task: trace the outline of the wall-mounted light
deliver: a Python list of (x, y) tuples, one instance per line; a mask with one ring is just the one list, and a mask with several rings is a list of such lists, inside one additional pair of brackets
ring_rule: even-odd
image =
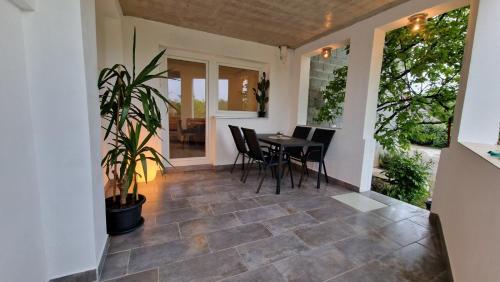
[(288, 47), (285, 45), (280, 45), (279, 48), (280, 55), (280, 59), (282, 62), (286, 62), (287, 58), (288, 51)]
[(420, 32), (425, 29), (428, 14), (424, 13), (421, 13), (410, 16), (408, 19), (409, 21), (409, 30), (414, 33), (416, 33)]
[(331, 47), (327, 47), (323, 48), (321, 52), (321, 57), (322, 55), (323, 59), (327, 59), (330, 58), (332, 49)]

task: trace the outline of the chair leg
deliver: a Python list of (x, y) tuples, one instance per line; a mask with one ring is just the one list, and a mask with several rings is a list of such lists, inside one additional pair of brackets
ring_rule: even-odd
[(258, 189), (257, 187), (256, 193), (259, 193), (262, 185), (267, 173), (267, 166), (264, 166), (264, 170), (263, 168), (264, 171), (262, 176), (259, 182)]
[(305, 173), (306, 168), (307, 170), (306, 166), (307, 164), (303, 162), (302, 165), (301, 175), (298, 186), (300, 189), (302, 181)]
[(291, 161), (289, 161), (288, 164), (289, 171), (291, 183), (292, 189), (294, 188), (294, 181), (292, 173), (292, 170)]
[(318, 163), (318, 170), (317, 175), (318, 173), (317, 178), (317, 189), (319, 189), (320, 182), (321, 170), (321, 163)]
[(245, 169), (245, 155), (243, 152), (242, 157), (242, 171), (246, 170)]
[(254, 162), (254, 160), (249, 160), (246, 170), (243, 175), (242, 178), (242, 182), (245, 183), (246, 183), (246, 181), (252, 166)]
[(233, 165), (230, 172), (232, 174), (238, 159), (240, 155), (240, 153), (238, 153)]
[(329, 184), (328, 177), (326, 170), (325, 162), (324, 161), (322, 162), (323, 166), (323, 171), (325, 176), (325, 180), (327, 184), (328, 182)]

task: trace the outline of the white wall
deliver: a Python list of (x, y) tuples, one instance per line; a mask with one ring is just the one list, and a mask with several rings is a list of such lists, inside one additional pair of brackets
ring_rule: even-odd
[(291, 80), (294, 84), (291, 90), (292, 97), (296, 102), (295, 106), (297, 110), (292, 112), (291, 119), (302, 125), (306, 122), (309, 75), (309, 57), (319, 53), (322, 47), (344, 45), (346, 41), (350, 40), (351, 49), (349, 60), (343, 126), (337, 132), (325, 159), (328, 175), (358, 187), (362, 191), (370, 190), (373, 161), (375, 149), (374, 130), (379, 79), (383, 52), (385, 32), (406, 25), (408, 16), (424, 11), (431, 16), (466, 5), (466, 0), (431, 0), (427, 1), (413, 0), (394, 7), (365, 20), (304, 45), (295, 50), (295, 57), (292, 63), (292, 73)]
[(500, 188), (500, 168), (469, 149), (464, 141), (481, 143), (481, 154), (486, 154), (489, 148), (497, 151), (499, 146), (493, 146), (497, 138), (500, 115), (497, 107), (500, 103), (498, 71), (500, 56), (497, 51), (500, 46), (500, 32), (498, 28), (498, 15), (500, 11), (500, 2), (493, 0), (472, 1), (467, 47), (464, 58), (464, 67), (462, 71), (462, 79), (455, 110), (455, 119), (450, 148), (443, 150), (439, 164), (433, 200), (432, 211), (440, 216), (453, 274), (455, 281), (498, 281), (500, 276), (498, 265), (500, 258), (500, 245), (498, 241), (500, 234)]
[[(208, 62), (208, 117), (209, 130), (212, 134), (209, 139), (208, 156), (203, 162), (216, 165), (231, 164), (236, 156), (236, 149), (227, 125), (232, 124), (256, 129), (257, 132), (264, 132), (289, 131), (292, 126), (289, 117), (294, 110), (289, 92), (289, 62), (284, 63), (279, 60), (279, 49), (275, 47), (178, 27), (131, 17), (123, 17), (120, 27), (123, 31), (123, 57), (128, 66), (131, 66), (132, 43), (132, 37), (134, 26), (137, 30), (137, 42), (136, 57), (138, 70), (144, 66), (162, 47), (167, 49), (166, 55), (172, 54), (184, 56), (202, 60)], [(246, 117), (232, 118), (218, 116), (216, 107), (217, 103), (217, 65), (221, 62), (238, 65), (261, 66), (270, 76), (270, 88), (269, 117), (262, 119)], [(116, 27), (116, 18), (108, 17), (104, 19), (98, 34), (103, 34), (99, 41), (107, 42), (111, 38), (116, 37), (116, 30), (110, 29), (111, 24)], [(108, 65), (119, 62), (119, 58), (109, 59), (116, 51), (115, 46), (107, 45), (105, 51), (100, 51), (104, 56), (99, 58), (99, 66), (103, 60)], [(155, 140), (151, 142), (154, 147), (165, 152), (168, 147), (166, 131), (163, 136), (166, 141), (162, 144), (160, 140)], [(156, 81), (152, 84), (160, 89), (165, 86)], [(190, 164), (186, 162), (178, 162), (177, 165)]]
[[(105, 214), (94, 214), (103, 209), (93, 206), (102, 204), (102, 200), (95, 203), (94, 193), (98, 191), (93, 179), (99, 164), (91, 153), (93, 141), (90, 130), (94, 130), (95, 109), (88, 110), (92, 95), (91, 77), (96, 75), (92, 67), (92, 51), (84, 52), (83, 32), (88, 40), (93, 31), (82, 29), (82, 13), (80, 1), (67, 1), (47, 0), (39, 3), (35, 12), (25, 16), (25, 38), (28, 62), (28, 73), (32, 107), (36, 157), (42, 212), (47, 260), (47, 270), (49, 278), (61, 276), (96, 268), (96, 249), (103, 249), (103, 246), (96, 246), (96, 235), (101, 245), (105, 237), (101, 230), (97, 231), (95, 227), (102, 229)], [(88, 75), (89, 82), (85, 81)]]
[(26, 70), (25, 49), (23, 35), (22, 12), (16, 7), (6, 0), (0, 0), (0, 36), (4, 39), (0, 40), (0, 110), (1, 114), (0, 127), (2, 134), (0, 153), (1, 158), (0, 169), (1, 188), (3, 201), (0, 207), (0, 222), (2, 222), (2, 232), (0, 232), (0, 271), (3, 281), (21, 282), (26, 281), (44, 281), (46, 277), (44, 246), (43, 242), (42, 221), (40, 214), (39, 189), (36, 179), (36, 168), (34, 164), (34, 140), (32, 126), (32, 116), (30, 112), (30, 100)]
[(9, 132), (2, 140), (2, 177), (7, 188), (6, 200), (0, 213), (6, 229), (1, 232), (2, 251), (1, 255), (2, 281), (43, 281), (96, 268), (106, 241), (102, 178), (99, 160), (99, 126), (100, 122), (96, 84), (97, 68), (96, 62), (94, 1), (90, 0), (72, 1), (45, 0), (36, 2), (34, 11), (23, 13), (5, 0), (0, 0), (0, 34), (5, 40), (1, 41), (1, 108), (4, 115), (1, 124), (1, 132)]
[(96, 9), (94, 1), (81, 1), (82, 28), (82, 32), (84, 55), (86, 88), (87, 94), (88, 120), (89, 128), (91, 166), (90, 164), (91, 171), (94, 217), (94, 228), (95, 252), (97, 263), (101, 259), (105, 246), (107, 237), (106, 222), (102, 219), (105, 214), (104, 192), (103, 187), (104, 187), (102, 171), (100, 166), (101, 156), (100, 147), (101, 149), (101, 124), (99, 98), (99, 94), (97, 88), (97, 54), (96, 31)]

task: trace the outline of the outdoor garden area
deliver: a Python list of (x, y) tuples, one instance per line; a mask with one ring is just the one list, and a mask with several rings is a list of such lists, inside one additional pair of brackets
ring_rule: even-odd
[[(421, 26), (408, 26), (393, 30), (386, 34), (378, 97), (376, 126), (374, 137), (378, 144), (375, 157), (372, 190), (420, 207), (425, 207), (425, 202), (432, 197), (433, 186), (441, 149), (448, 147), (450, 140), (450, 134), (453, 123), (453, 116), (460, 79), (469, 13), (469, 8), (465, 7), (430, 18)], [(344, 66), (333, 70), (332, 78), (321, 91), (322, 105), (317, 111), (314, 120), (320, 123), (328, 123), (341, 119), (342, 115), (348, 67)], [(349, 54), (349, 44), (344, 49)]]

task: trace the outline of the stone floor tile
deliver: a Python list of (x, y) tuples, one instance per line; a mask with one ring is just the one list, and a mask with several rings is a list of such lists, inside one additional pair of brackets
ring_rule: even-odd
[(229, 228), (240, 225), (240, 223), (234, 214), (224, 214), (222, 215), (214, 216), (197, 219), (187, 221), (179, 223), (180, 229), (182, 236), (187, 237), (192, 236), (197, 234), (206, 233), (213, 231)]
[(300, 200), (304, 198), (305, 197), (312, 197), (312, 196), (304, 194), (300, 194), (292, 192), (288, 193), (282, 193), (278, 195), (276, 194), (263, 195), (258, 197), (254, 198), (259, 204), (263, 206), (281, 203), (289, 201)]
[(176, 224), (171, 224), (146, 228), (142, 227), (130, 233), (111, 237), (110, 242), (109, 253), (113, 253), (143, 246), (159, 244), (179, 239), (180, 238), (178, 225)]
[(342, 240), (334, 244), (349, 260), (359, 265), (361, 265), (375, 259), (385, 255), (400, 248), (400, 245), (388, 239), (373, 231), (359, 235)]
[(309, 248), (295, 236), (290, 234), (285, 234), (250, 243), (237, 247), (239, 253), (243, 259), (246, 265), (253, 269), (266, 264), (274, 262), (292, 255), (295, 255), (301, 252), (308, 250)]
[(187, 197), (187, 198), (189, 202), (193, 207), (202, 206), (219, 203), (230, 202), (231, 202), (237, 199), (228, 192), (216, 192), (218, 193), (207, 194), (196, 196)]
[(116, 253), (107, 255), (104, 264), (101, 275), (101, 280), (106, 280), (117, 277), (125, 275), (127, 272), (127, 267), (129, 260), (130, 255), (130, 251), (124, 251)]
[(131, 250), (129, 266), (129, 272), (136, 272), (156, 267), (184, 259), (208, 253), (209, 251), (207, 239), (204, 235), (198, 235), (192, 237), (157, 245), (143, 247)]
[(381, 258), (380, 261), (387, 267), (396, 270), (399, 275), (411, 281), (429, 281), (441, 273), (446, 270), (444, 262), (432, 254), (433, 253), (420, 244), (416, 243), (409, 245), (402, 248)]
[(347, 272), (328, 281), (329, 282), (408, 282), (412, 281), (406, 278), (395, 270), (387, 267), (379, 261), (373, 261), (367, 264), (366, 264), (359, 268), (356, 268)]
[(142, 208), (142, 213), (146, 215), (151, 214), (156, 214), (168, 211), (191, 207), (191, 206), (188, 200), (184, 199), (179, 199), (181, 200), (173, 200), (161, 201), (149, 202), (147, 199), (146, 202)]
[(293, 256), (275, 263), (274, 264), (287, 280), (291, 282), (301, 282), (305, 281), (318, 282), (324, 281), (349, 270), (355, 267), (355, 264), (351, 261), (341, 252), (333, 246), (330, 247), (318, 249), (302, 253), (296, 256)]
[(256, 222), (283, 216), (288, 214), (284, 209), (277, 205), (272, 205), (270, 206), (265, 206), (247, 210), (239, 211), (235, 213), (241, 222), (245, 224), (253, 222)]
[(408, 218), (408, 220), (409, 220), (422, 226), (430, 230), (433, 230), (434, 228), (434, 227), (431, 222), (430, 219), (429, 215), (425, 214), (426, 215), (420, 215)]
[(408, 220), (404, 220), (402, 221), (396, 222), (379, 229), (378, 232), (384, 236), (389, 238), (394, 241), (403, 246), (411, 244), (431, 235), (430, 231), (423, 227), (419, 225)]
[(422, 209), (406, 204), (398, 204), (375, 210), (373, 212), (390, 220), (394, 221), (398, 221), (420, 215), (424, 215), (429, 213)]
[(312, 225), (318, 223), (318, 221), (309, 215), (301, 212), (302, 213), (296, 213), (268, 220), (261, 222), (274, 234), (278, 234), (304, 226)]
[(132, 274), (112, 280), (107, 280), (110, 282), (158, 282), (158, 269), (153, 269), (146, 271), (133, 274)]
[(247, 224), (249, 225), (238, 226), (233, 228), (225, 229), (213, 232), (207, 234), (209, 245), (212, 250), (220, 250), (232, 247), (246, 243), (255, 241), (272, 236), (272, 233), (261, 224), (257, 223)]
[(170, 264), (160, 267), (159, 270), (160, 281), (165, 282), (210, 281), (216, 281), (248, 271), (235, 249), (228, 249), (223, 251), (217, 252)]
[(358, 231), (367, 231), (375, 229), (375, 230), (385, 226), (393, 222), (382, 217), (372, 213), (360, 213), (341, 219), (341, 221), (349, 225), (353, 228)]
[(418, 241), (418, 243), (426, 247), (431, 251), (437, 256), (442, 256), (443, 254), (443, 249), (441, 240), (437, 234), (436, 235), (432, 235), (423, 239)]
[(217, 215), (227, 213), (254, 208), (259, 207), (258, 203), (252, 199), (242, 199), (244, 200), (232, 201), (234, 202), (220, 203), (211, 205), (212, 210), (213, 210), (215, 215)]
[(448, 271), (443, 271), (443, 272), (432, 279), (431, 282), (452, 282), (453, 280), (451, 276), (450, 276)]
[(281, 275), (279, 271), (272, 265), (269, 265), (253, 270), (245, 272), (236, 276), (221, 280), (223, 282), (260, 282), (258, 281), (267, 282), (286, 282), (285, 278)]
[(315, 209), (313, 210), (307, 211), (307, 213), (319, 221), (327, 221), (339, 218), (342, 218), (353, 215), (358, 213), (358, 211), (342, 203), (338, 202), (339, 203), (332, 202), (332, 205), (324, 208)]
[(310, 246), (317, 247), (332, 244), (337, 241), (357, 234), (355, 230), (350, 226), (338, 220), (326, 222), (318, 225), (299, 229), (294, 231), (296, 235)]
[(193, 208), (188, 208), (165, 212), (156, 216), (156, 225), (168, 224), (176, 222), (181, 222), (194, 219), (206, 217), (211, 215), (208, 209), (204, 209), (201, 207), (197, 207)]
[(372, 191), (361, 192), (362, 196), (363, 195), (377, 201), (390, 206), (391, 205), (397, 205), (402, 203), (402, 202), (398, 200), (379, 193)]
[(290, 213), (302, 211), (307, 211), (316, 209), (323, 208), (338, 204), (339, 202), (329, 197), (319, 196), (321, 197), (311, 197), (304, 199), (300, 199), (278, 204), (286, 209)]

